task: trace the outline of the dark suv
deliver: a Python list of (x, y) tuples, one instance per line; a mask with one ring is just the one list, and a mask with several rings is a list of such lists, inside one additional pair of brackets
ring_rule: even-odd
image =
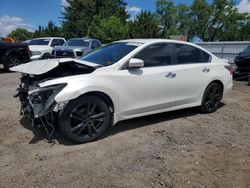
[(247, 78), (247, 75), (250, 75), (250, 46), (249, 46), (241, 52), (235, 57), (234, 61), (237, 67), (235, 71), (235, 76), (239, 77), (243, 77), (242, 78), (246, 76)]
[(22, 63), (26, 63), (26, 62), (30, 61), (30, 51), (28, 47), (28, 44), (22, 43), (10, 43), (0, 42), (0, 64), (3, 64), (5, 70), (8, 71), (10, 67), (15, 66)]

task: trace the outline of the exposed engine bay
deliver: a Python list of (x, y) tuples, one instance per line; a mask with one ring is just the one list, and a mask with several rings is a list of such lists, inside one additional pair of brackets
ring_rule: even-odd
[[(64, 61), (60, 62), (58, 61), (56, 66), (49, 65), (50, 69), (41, 68), (40, 71), (34, 68), (33, 62), (25, 64), (12, 68), (13, 71), (17, 71), (22, 73), (21, 82), (17, 90), (17, 94), (13, 97), (19, 97), (21, 104), (20, 115), (31, 120), (33, 128), (39, 127), (43, 127), (46, 131), (50, 142), (55, 129), (56, 121), (61, 109), (60, 104), (56, 104), (55, 97), (67, 84), (59, 84), (46, 87), (40, 87), (39, 84), (49, 80), (55, 79), (63, 77), (92, 73), (97, 67), (90, 66), (73, 61)], [(32, 73), (28, 65), (32, 66), (34, 74), (29, 74)], [(43, 62), (38, 62), (41, 64)], [(24, 70), (27, 69), (27, 71)]]

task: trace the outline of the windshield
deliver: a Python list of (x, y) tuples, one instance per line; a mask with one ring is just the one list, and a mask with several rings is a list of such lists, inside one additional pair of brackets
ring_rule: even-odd
[(50, 40), (51, 39), (34, 39), (30, 41), (29, 44), (30, 45), (48, 45)]
[(66, 46), (78, 46), (89, 47), (90, 40), (89, 42), (89, 40), (79, 39), (70, 39), (63, 45)]
[(111, 65), (115, 63), (121, 59), (126, 55), (132, 51), (136, 48), (142, 44), (138, 43), (134, 43), (122, 42), (118, 42), (116, 43), (112, 43), (108, 45), (91, 52), (86, 54), (79, 58), (82, 60), (97, 64), (105, 66), (107, 66)]
[(250, 53), (250, 46), (247, 47), (247, 48), (243, 50), (243, 53)]

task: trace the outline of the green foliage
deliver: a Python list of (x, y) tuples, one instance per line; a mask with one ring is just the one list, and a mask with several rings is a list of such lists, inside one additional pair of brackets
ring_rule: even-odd
[(211, 13), (211, 8), (207, 2), (205, 1), (207, 0), (194, 0), (194, 1), (191, 7), (192, 13), (192, 31), (193, 35), (198, 37), (202, 39), (202, 40), (206, 40), (204, 39), (207, 38), (207, 27), (209, 23), (209, 17)]
[(250, 18), (248, 15), (248, 22), (247, 20), (244, 24), (243, 22), (243, 27), (242, 25), (240, 31), (237, 31), (239, 37), (239, 35), (240, 35), (239, 39), (236, 40), (243, 40), (241, 41), (246, 40), (250, 40), (250, 31), (249, 33), (250, 29)]
[[(246, 31), (242, 28), (246, 28), (249, 18), (246, 14), (239, 13), (235, 7), (235, 3), (230, 0), (214, 0), (210, 5), (204, 0), (194, 0), (194, 1), (191, 7), (192, 13), (193, 35), (200, 37), (203, 41), (230, 40), (241, 40), (242, 36), (247, 36)], [(239, 33), (239, 31), (245, 31), (245, 33)]]
[(130, 37), (135, 38), (156, 38), (160, 37), (160, 32), (159, 23), (155, 16), (149, 11), (142, 11), (136, 18), (132, 23), (131, 21), (129, 25), (130, 31)]
[(98, 16), (100, 19), (104, 19), (108, 18), (112, 16), (116, 16), (125, 24), (127, 17), (128, 19), (128, 15), (126, 11), (126, 3), (122, 0), (67, 0), (70, 6), (66, 7), (65, 6), (65, 11), (61, 14), (63, 14), (63, 20), (62, 25), (63, 29), (63, 33), (66, 38), (77, 37), (83, 37), (87, 35), (90, 26), (93, 22), (94, 17)]
[(52, 21), (49, 21), (47, 26), (45, 27), (40, 26), (39, 25), (38, 30), (35, 31), (33, 36), (34, 38), (45, 37), (56, 37), (54, 36), (58, 37), (62, 36), (62, 30), (61, 28), (56, 26)]
[(25, 41), (31, 39), (32, 39), (33, 35), (33, 33), (26, 30), (27, 29), (18, 28), (17, 29), (11, 32), (8, 36), (9, 37), (13, 38), (19, 41)]
[(192, 26), (191, 13), (191, 8), (188, 6), (184, 4), (180, 4), (176, 6), (176, 15), (177, 19), (176, 20), (176, 24), (178, 32), (177, 34), (186, 35), (188, 35), (190, 38), (193, 37), (191, 31)]
[(175, 33), (177, 31), (176, 22), (177, 16), (176, 12), (176, 8), (174, 5), (173, 1), (169, 0), (157, 0), (156, 3), (156, 11), (158, 15), (162, 28), (161, 37), (166, 38), (170, 35)]
[(89, 28), (88, 36), (93, 38), (97, 38), (101, 40), (104, 43), (110, 43), (110, 42), (118, 40), (127, 38), (128, 29), (128, 25), (123, 23), (121, 19), (115, 16), (112, 16), (107, 18), (103, 18), (96, 16), (93, 20), (93, 21), (90, 27)]
[(156, 3), (156, 8), (157, 16), (160, 22), (162, 28), (161, 35), (162, 38), (167, 38), (171, 35), (186, 35), (190, 36), (191, 34), (191, 29), (190, 29), (192, 25), (191, 16), (191, 11), (190, 7), (184, 4), (180, 4), (176, 6), (174, 4), (172, 0), (157, 0)]

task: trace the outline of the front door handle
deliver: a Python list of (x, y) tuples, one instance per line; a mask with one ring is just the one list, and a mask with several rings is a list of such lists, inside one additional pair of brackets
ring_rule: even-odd
[(176, 73), (170, 72), (169, 73), (165, 75), (165, 77), (170, 78), (175, 78), (176, 77)]
[(209, 73), (210, 69), (206, 67), (203, 67), (205, 68), (201, 71), (207, 73), (208, 71)]

